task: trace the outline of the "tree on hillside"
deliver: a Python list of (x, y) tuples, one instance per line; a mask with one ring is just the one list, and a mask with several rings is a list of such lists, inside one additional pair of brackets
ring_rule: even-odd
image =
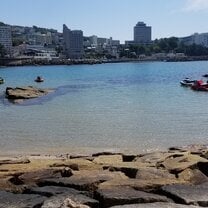
[(0, 22), (0, 26), (6, 26), (6, 24), (2, 22)]
[(13, 46), (18, 46), (24, 43), (24, 40), (20, 38), (13, 38), (12, 43)]
[(174, 37), (172, 37), (167, 40), (168, 44), (170, 50), (175, 50), (178, 46), (178, 38)]

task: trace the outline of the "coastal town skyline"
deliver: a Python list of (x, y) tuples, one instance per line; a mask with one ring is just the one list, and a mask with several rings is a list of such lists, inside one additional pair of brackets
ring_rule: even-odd
[[(179, 37), (190, 35), (196, 32), (202, 33), (208, 31), (208, 27), (204, 25), (202, 20), (208, 18), (207, 9), (208, 11), (208, 1), (204, 0), (186, 0), (170, 2), (166, 2), (163, 0), (158, 0), (156, 5), (154, 0), (140, 1), (138, 2), (134, 0), (120, 3), (118, 0), (114, 0), (113, 2), (103, 1), (96, 1), (84, 2), (79, 0), (75, 2), (63, 0), (61, 4), (54, 1), (50, 1), (46, 0), (42, 2), (37, 1), (33, 3), (23, 0), (21, 2), (16, 0), (2, 0), (1, 5), (2, 11), (0, 15), (1, 21), (12, 25), (31, 26), (36, 25), (42, 27), (56, 29), (61, 32), (63, 23), (67, 24), (72, 29), (79, 29), (84, 31), (84, 35), (97, 35), (101, 37), (112, 37), (123, 42), (126, 40), (131, 40), (133, 35), (132, 29), (137, 21), (144, 21), (147, 25), (151, 25), (153, 29), (152, 34), (152, 39), (168, 37), (174, 36)], [(10, 8), (10, 14), (6, 13)]]

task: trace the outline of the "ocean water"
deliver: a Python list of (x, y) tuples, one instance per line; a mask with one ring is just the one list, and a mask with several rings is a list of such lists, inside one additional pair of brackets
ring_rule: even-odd
[[(0, 154), (47, 153), (83, 153), (101, 151), (116, 151), (139, 152), (165, 149), (171, 146), (179, 146), (196, 143), (203, 144), (208, 142), (208, 92), (196, 92), (180, 86), (179, 81), (186, 77), (201, 79), (203, 74), (208, 73), (208, 61), (201, 62), (180, 62), (176, 63), (164, 62), (130, 63), (91, 65), (61, 66), (33, 66), (0, 68), (0, 74), (7, 82), (0, 86)], [(6, 86), (27, 86), (29, 85), (46, 88), (52, 88), (56, 91), (44, 97), (27, 101), (22, 104), (12, 104), (3, 97)], [(35, 83), (34, 78), (39, 75), (45, 77), (45, 83)]]

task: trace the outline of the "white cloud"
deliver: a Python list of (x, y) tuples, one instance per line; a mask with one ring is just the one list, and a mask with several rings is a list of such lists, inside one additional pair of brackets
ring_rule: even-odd
[(204, 10), (208, 10), (208, 0), (186, 0), (186, 2), (185, 6), (183, 10), (189, 12), (196, 12)]

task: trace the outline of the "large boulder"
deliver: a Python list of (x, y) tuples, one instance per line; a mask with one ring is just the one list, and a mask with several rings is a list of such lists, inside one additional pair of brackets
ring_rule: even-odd
[(24, 191), (24, 194), (36, 194), (44, 196), (49, 197), (62, 194), (63, 196), (63, 194), (67, 194), (71, 195), (70, 194), (74, 195), (79, 194), (87, 194), (87, 192), (81, 191), (79, 191), (75, 189), (66, 187), (56, 186), (44, 186), (42, 187), (33, 187), (29, 188)]
[(38, 170), (27, 172), (22, 174), (18, 177), (23, 183), (28, 184), (32, 184), (37, 183), (41, 180), (48, 178), (56, 178), (61, 177), (61, 170), (47, 169), (40, 169), (42, 170)]
[(124, 173), (124, 174), (130, 178), (136, 178), (136, 175), (139, 169), (154, 167), (155, 167), (155, 166), (149, 163), (145, 163), (137, 161), (132, 161), (134, 162), (123, 162), (111, 164), (107, 164), (103, 165), (103, 169), (109, 169), (111, 171), (120, 171)]
[(109, 190), (113, 188), (131, 187), (137, 190), (146, 191), (153, 191), (157, 190), (161, 187), (165, 185), (175, 184), (179, 184), (182, 183), (182, 182), (176, 179), (170, 179), (162, 178), (154, 179), (156, 178), (149, 179), (143, 180), (145, 179), (133, 179), (130, 178), (126, 179), (118, 180), (120, 179), (114, 179), (107, 181), (104, 182), (98, 185), (99, 189), (109, 189)]
[(132, 188), (128, 187), (114, 187), (110, 189), (98, 189), (96, 193), (97, 196), (96, 196), (99, 200), (103, 207), (108, 207), (116, 205), (130, 204), (135, 203), (142, 203), (161, 202), (168, 202), (172, 201), (167, 198), (168, 197), (157, 195), (158, 194), (147, 193), (142, 191), (138, 191)]
[(165, 186), (161, 188), (162, 192), (167, 196), (171, 198), (176, 202), (191, 205), (197, 205), (201, 206), (206, 207), (208, 206), (208, 183), (203, 183), (205, 184), (195, 185), (182, 185), (184, 184), (171, 185)]
[(40, 183), (40, 185), (49, 185), (62, 186), (74, 188), (80, 190), (93, 191), (96, 189), (97, 189), (98, 184), (102, 183), (102, 182), (111, 180), (116, 179), (120, 181), (129, 178), (123, 174), (124, 173), (118, 172), (103, 171), (97, 170), (86, 171), (82, 170), (84, 171), (74, 171), (72, 176), (67, 178), (54, 178), (42, 180)]
[(178, 178), (181, 180), (186, 181), (191, 184), (196, 184), (194, 185), (201, 184), (207, 182), (208, 182), (208, 177), (199, 170), (197, 169), (188, 169), (190, 168), (186, 169), (179, 174), (178, 173)]
[(156, 179), (169, 179), (176, 180), (176, 178), (174, 174), (171, 174), (166, 170), (154, 168), (140, 168), (142, 169), (138, 169), (136, 176), (137, 179), (149, 180)]
[(32, 208), (41, 207), (41, 206), (46, 198), (47, 197), (39, 196), (41, 195), (27, 194), (15, 194), (3, 191), (0, 191), (0, 207), (3, 208)]
[(34, 194), (38, 194), (44, 196), (51, 197), (46, 200), (45, 201), (43, 206), (41, 207), (47, 208), (45, 207), (50, 208), (54, 207), (55, 208), (60, 207), (64, 204), (68, 205), (67, 204), (68, 201), (71, 200), (77, 203), (78, 204), (88, 205), (91, 207), (98, 207), (99, 202), (98, 201), (87, 196), (88, 193), (79, 191), (71, 188), (54, 186), (46, 186), (44, 187), (36, 187), (32, 188), (29, 190), (27, 190), (27, 193)]
[(7, 87), (6, 90), (6, 96), (8, 99), (15, 100), (27, 99), (36, 98), (47, 94), (53, 90), (43, 89), (41, 89), (30, 86), (26, 87), (15, 87), (17, 88)]
[(208, 165), (208, 160), (197, 155), (187, 153), (181, 156), (175, 156), (169, 157), (164, 160), (164, 162), (158, 163), (158, 166), (161, 167), (165, 168), (167, 170), (171, 173), (177, 174), (188, 168), (194, 169), (202, 167), (205, 169), (204, 167), (207, 167)]
[(157, 163), (161, 163), (162, 162), (169, 157), (170, 157), (176, 154), (178, 155), (179, 153), (182, 157), (183, 153), (163, 152), (158, 151), (156, 152), (147, 153), (143, 155), (141, 155), (136, 157), (134, 161), (150, 164), (152, 165), (150, 166), (156, 166)]

